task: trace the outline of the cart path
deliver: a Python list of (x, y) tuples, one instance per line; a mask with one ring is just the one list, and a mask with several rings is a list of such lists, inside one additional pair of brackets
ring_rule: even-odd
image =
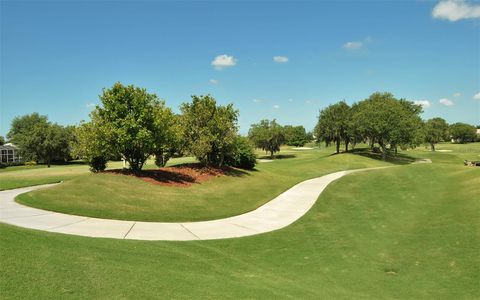
[(348, 174), (361, 171), (385, 168), (387, 167), (372, 168), (342, 171), (307, 180), (295, 185), (272, 200), (254, 210), (247, 213), (227, 218), (208, 221), (168, 223), (164, 222), (152, 222), (128, 221), (87, 217), (54, 212), (25, 206), (14, 201), (17, 195), (31, 191), (58, 185), (51, 184), (0, 191), (0, 222), (26, 228), (58, 233), (92, 237), (141, 240), (160, 240), (183, 241), (221, 239), (249, 236), (281, 229), (291, 224), (303, 216), (315, 203), (322, 191), (332, 182)]

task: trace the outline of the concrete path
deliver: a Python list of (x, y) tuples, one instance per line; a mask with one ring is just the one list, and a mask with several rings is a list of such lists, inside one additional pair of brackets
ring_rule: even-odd
[(368, 169), (341, 171), (299, 183), (269, 202), (253, 211), (237, 216), (210, 221), (171, 223), (127, 221), (94, 218), (53, 212), (25, 206), (13, 201), (16, 196), (23, 193), (55, 185), (46, 185), (15, 189), (0, 192), (0, 222), (27, 228), (59, 233), (92, 237), (143, 240), (173, 240), (180, 241), (221, 239), (248, 236), (278, 230), (291, 224), (304, 215), (314, 204), (322, 191), (333, 181), (347, 174)]

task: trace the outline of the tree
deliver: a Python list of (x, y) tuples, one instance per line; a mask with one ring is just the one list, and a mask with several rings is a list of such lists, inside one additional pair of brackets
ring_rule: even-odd
[(284, 131), (281, 125), (278, 124), (275, 119), (271, 121), (267, 120), (263, 120), (256, 124), (252, 124), (248, 135), (251, 141), (254, 143), (255, 147), (259, 148), (270, 153), (271, 158), (274, 158), (274, 153), (280, 151), (280, 146), (284, 143), (285, 139)]
[(237, 136), (232, 146), (233, 150), (230, 155), (227, 156), (226, 161), (228, 165), (244, 169), (254, 169), (256, 162), (256, 157), (254, 148), (249, 139), (245, 137), (241, 136)]
[(424, 132), (425, 142), (431, 146), (431, 150), (435, 152), (435, 144), (444, 141), (448, 138), (448, 123), (444, 119), (440, 118), (433, 118), (425, 121)]
[(406, 147), (418, 143), (419, 130), (421, 129), (421, 120), (419, 116), (421, 112), (421, 107), (403, 99), (399, 100), (389, 93), (374, 93), (368, 98), (358, 103), (354, 111), (352, 118), (352, 125), (360, 134), (365, 140), (369, 140), (370, 144), (378, 143), (382, 150), (382, 157), (385, 161), (388, 152), (393, 150), (395, 154), (398, 146)]
[(0, 136), (0, 146), (5, 144), (5, 138), (2, 136)]
[(348, 151), (348, 146), (351, 139), (350, 131), (351, 117), (351, 110), (344, 100), (327, 107), (321, 111), (319, 117), (315, 132), (318, 142), (323, 141), (325, 142), (327, 146), (333, 141), (336, 145), (336, 153), (339, 153), (340, 149), (340, 144), (343, 140), (345, 144), (345, 151)]
[(111, 89), (104, 89), (100, 99), (102, 106), (97, 106), (91, 115), (93, 126), (98, 127), (101, 133), (100, 138), (105, 139), (99, 142), (109, 151), (111, 155), (119, 155), (127, 161), (131, 169), (135, 172), (140, 171), (148, 158), (152, 155), (162, 153), (165, 144), (168, 144), (171, 133), (169, 127), (173, 114), (155, 94), (148, 93), (145, 89), (136, 87), (132, 85), (125, 86), (120, 83), (116, 83)]
[(472, 142), (475, 140), (476, 136), (476, 130), (475, 126), (464, 123), (455, 123), (451, 125), (450, 124), (449, 131), (452, 139), (457, 143), (463, 143)]
[(217, 105), (216, 100), (209, 95), (204, 96), (192, 96), (192, 103), (184, 103), (180, 106), (182, 114), (181, 120), (182, 126), (182, 137), (186, 144), (188, 150), (202, 163), (208, 166), (220, 167), (224, 164), (226, 156), (230, 154), (232, 150), (231, 146), (236, 139), (238, 128), (237, 124), (238, 112), (231, 103), (225, 106)]
[[(48, 120), (47, 116), (41, 115), (36, 112), (28, 115), (16, 116), (12, 121), (10, 130), (7, 135), (8, 140), (20, 148), (19, 152), (23, 159), (27, 160), (32, 160), (38, 162), (41, 158), (39, 141), (41, 141), (43, 137), (43, 133), (39, 136), (34, 136), (33, 132), (36, 126), (45, 128), (48, 124)], [(38, 129), (36, 133), (39, 133)]]
[(23, 158), (27, 160), (33, 160), (37, 162), (44, 162), (50, 167), (53, 162), (65, 162), (71, 158), (70, 151), (70, 142), (72, 138), (72, 132), (73, 128), (70, 126), (64, 127), (54, 123), (49, 122), (47, 116), (42, 116), (37, 113), (34, 113), (14, 118), (12, 122), (11, 129), (8, 134), (9, 139), (20, 148), (20, 153)]
[(285, 142), (287, 145), (299, 147), (304, 146), (309, 140), (309, 138), (304, 127), (302, 126), (298, 126), (286, 125), (285, 127), (284, 125)]
[(72, 152), (73, 156), (84, 160), (89, 164), (91, 172), (97, 172), (105, 170), (108, 161), (112, 154), (108, 142), (106, 135), (103, 131), (105, 127), (99, 125), (95, 110), (91, 115), (92, 119), (95, 119), (97, 122), (92, 121), (88, 122), (82, 122), (79, 126), (75, 128), (74, 134), (75, 138), (72, 148)]

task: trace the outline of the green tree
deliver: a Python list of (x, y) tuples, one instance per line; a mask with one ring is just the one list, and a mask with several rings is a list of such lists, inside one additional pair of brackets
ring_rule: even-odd
[(75, 128), (74, 134), (75, 138), (72, 147), (72, 156), (85, 160), (89, 164), (91, 172), (97, 172), (102, 171), (107, 167), (107, 163), (113, 153), (110, 150), (110, 146), (106, 134), (102, 131), (106, 128), (103, 126), (99, 126), (99, 121), (95, 111), (91, 113), (92, 121), (88, 122), (82, 122), (79, 126)]
[(472, 142), (475, 140), (476, 136), (476, 130), (475, 126), (464, 123), (455, 123), (450, 125), (449, 128), (449, 132), (451, 136), (452, 139), (457, 143), (463, 143)]
[(430, 145), (432, 151), (435, 151), (435, 144), (444, 141), (448, 139), (448, 123), (444, 119), (440, 118), (433, 118), (426, 121), (424, 127), (424, 134), (425, 142)]
[(378, 143), (382, 150), (382, 158), (385, 159), (388, 152), (393, 151), (396, 153), (398, 145), (405, 147), (418, 143), (419, 130), (421, 129), (421, 120), (419, 116), (421, 112), (421, 107), (405, 100), (399, 100), (389, 93), (374, 93), (368, 98), (359, 102), (354, 111), (352, 118), (352, 125), (360, 134), (365, 140), (369, 140), (370, 144)]
[(300, 125), (300, 126), (285, 125), (284, 128), (285, 140), (285, 144), (292, 146), (300, 147), (305, 145), (309, 140), (309, 138), (304, 127)]
[(340, 149), (340, 145), (342, 141), (345, 143), (345, 151), (348, 151), (348, 146), (351, 140), (350, 125), (351, 127), (351, 109), (345, 101), (341, 101), (327, 107), (321, 111), (318, 120), (318, 122), (315, 128), (315, 132), (318, 142), (323, 141), (328, 145), (333, 142), (336, 144), (336, 153), (339, 153)]
[(2, 136), (0, 136), (0, 146), (5, 144), (5, 138)]
[(102, 143), (112, 155), (119, 155), (127, 161), (131, 169), (136, 172), (141, 170), (147, 159), (152, 155), (160, 153), (164, 147), (168, 142), (170, 132), (168, 127), (172, 113), (156, 95), (148, 93), (145, 89), (136, 87), (132, 85), (125, 86), (120, 83), (116, 83), (111, 89), (104, 89), (102, 95), (100, 96), (101, 106), (97, 106), (92, 115), (93, 126), (100, 127), (101, 137), (105, 139)]
[(232, 146), (233, 150), (230, 155), (226, 158), (226, 162), (228, 165), (244, 169), (252, 169), (255, 167), (256, 161), (255, 149), (250, 141), (247, 137), (237, 136)]
[(8, 140), (20, 148), (20, 154), (24, 160), (31, 160), (39, 162), (41, 158), (40, 148), (41, 144), (39, 143), (43, 138), (43, 134), (39, 137), (33, 136), (33, 132), (36, 126), (45, 128), (48, 124), (48, 120), (47, 116), (41, 115), (35, 112), (31, 114), (15, 117), (12, 121), (10, 129), (7, 135)]
[(209, 95), (204, 96), (192, 96), (192, 103), (182, 103), (181, 108), (182, 116), (181, 120), (183, 132), (182, 136), (190, 153), (192, 153), (200, 162), (204, 164), (218, 167), (223, 165), (226, 157), (231, 153), (233, 144), (236, 138), (238, 129), (237, 123), (238, 111), (234, 108), (232, 103), (225, 106), (217, 105), (216, 100)]
[(252, 124), (248, 135), (250, 140), (254, 143), (255, 147), (259, 148), (267, 152), (269, 152), (271, 157), (274, 158), (274, 153), (279, 152), (281, 146), (285, 141), (285, 136), (284, 131), (282, 126), (277, 123), (275, 119), (271, 121), (267, 120), (261, 120), (258, 124)]

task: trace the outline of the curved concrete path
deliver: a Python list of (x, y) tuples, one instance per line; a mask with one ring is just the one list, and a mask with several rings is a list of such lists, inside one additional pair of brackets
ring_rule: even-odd
[(333, 181), (349, 173), (379, 168), (363, 169), (337, 172), (316, 178), (304, 181), (294, 186), (269, 202), (250, 212), (232, 217), (209, 221), (172, 223), (128, 221), (95, 218), (65, 214), (25, 206), (13, 201), (16, 196), (23, 193), (55, 185), (56, 184), (29, 187), (3, 191), (0, 192), (0, 222), (27, 228), (59, 233), (92, 237), (143, 240), (174, 240), (179, 241), (221, 239), (248, 236), (277, 230), (289, 225), (304, 215), (314, 204), (322, 191)]

